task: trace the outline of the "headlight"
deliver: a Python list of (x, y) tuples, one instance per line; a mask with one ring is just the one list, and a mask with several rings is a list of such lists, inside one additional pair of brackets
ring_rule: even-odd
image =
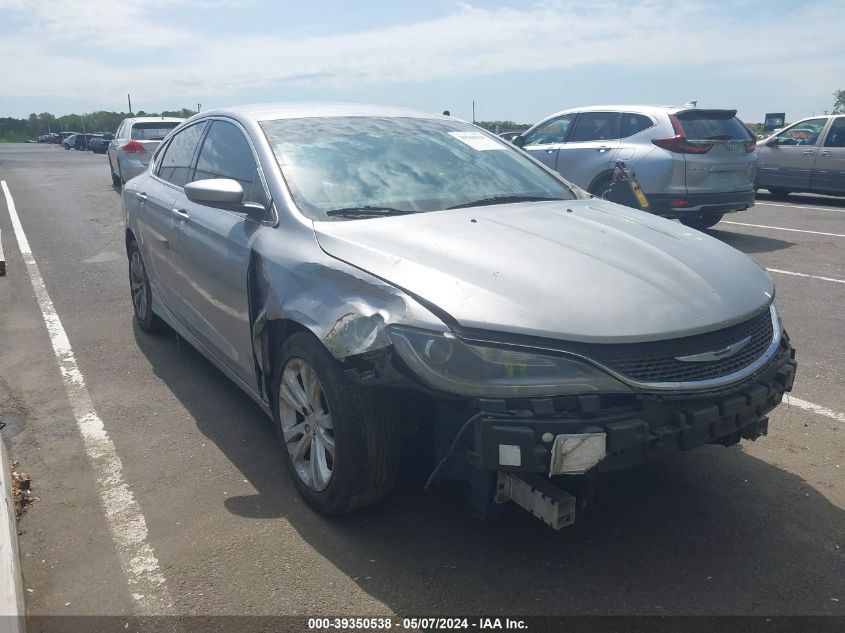
[(608, 393), (630, 392), (629, 388), (606, 373), (586, 363), (564, 356), (556, 356), (464, 343), (450, 333), (432, 332), (392, 325), (388, 329), (392, 343), (402, 359), (415, 374), (430, 387), (467, 396), (492, 397), (525, 397), (597, 392)]

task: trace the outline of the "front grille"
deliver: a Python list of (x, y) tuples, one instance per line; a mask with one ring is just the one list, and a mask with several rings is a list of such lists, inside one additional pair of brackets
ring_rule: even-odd
[[(736, 325), (709, 333), (670, 340), (633, 344), (581, 345), (571, 351), (581, 354), (632, 380), (649, 383), (702, 381), (719, 378), (741, 370), (760, 358), (773, 341), (773, 323), (770, 310), (766, 309), (757, 316)], [(731, 357), (707, 362), (679, 362), (676, 357), (688, 356), (722, 349), (751, 335), (751, 341)]]

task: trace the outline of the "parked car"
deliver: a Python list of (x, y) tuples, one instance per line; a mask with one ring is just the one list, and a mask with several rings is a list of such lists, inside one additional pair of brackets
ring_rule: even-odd
[(761, 142), (758, 148), (759, 166), (756, 186), (769, 190), (774, 197), (784, 197), (793, 191), (845, 196), (845, 114), (818, 116), (802, 120), (777, 132)]
[(736, 116), (736, 110), (700, 109), (693, 107), (624, 106), (598, 106), (566, 110), (547, 117), (514, 140), (515, 144), (580, 187), (598, 196), (609, 187), (615, 162), (620, 159), (635, 172), (640, 186), (648, 200), (651, 212), (669, 218), (678, 218), (684, 224), (697, 228), (706, 228), (714, 225), (727, 213), (746, 209), (754, 205), (754, 184), (757, 158), (755, 137)]
[(95, 153), (103, 154), (107, 152), (110, 141), (114, 139), (114, 134), (110, 133), (99, 133), (91, 135), (92, 136), (88, 143), (88, 146), (91, 151)]
[(164, 141), (143, 174), (125, 184), (123, 198), (131, 296), (137, 323), (147, 333), (167, 323), (253, 398), (276, 423), (289, 473), (303, 498), (321, 513), (340, 514), (377, 502), (392, 488), (402, 457), (403, 439), (435, 438), (432, 479), (469, 480), (475, 512), (490, 515), (506, 498), (531, 507), (557, 528), (573, 520), (575, 504), (558, 475), (582, 476), (623, 468), (705, 444), (729, 445), (767, 433), (767, 414), (791, 388), (796, 368), (794, 353), (775, 308), (773, 280), (765, 270), (725, 243), (655, 216), (588, 196), (498, 137), (460, 120), (399, 109), (335, 104), (279, 104), (212, 110), (192, 117)]
[(71, 133), (62, 139), (61, 143), (65, 150), (69, 150), (75, 146), (75, 137), (77, 133)]
[(93, 133), (76, 133), (74, 136), (74, 140), (73, 145), (74, 149), (82, 151), (86, 151), (89, 149), (88, 144), (91, 138), (92, 138), (96, 135)]
[(114, 186), (120, 186), (130, 179), (145, 171), (153, 152), (167, 135), (185, 119), (166, 117), (134, 117), (123, 120), (113, 138), (110, 142), (107, 150), (112, 182)]
[(500, 137), (505, 140), (511, 142), (516, 138), (522, 135), (524, 131), (506, 131), (499, 134)]

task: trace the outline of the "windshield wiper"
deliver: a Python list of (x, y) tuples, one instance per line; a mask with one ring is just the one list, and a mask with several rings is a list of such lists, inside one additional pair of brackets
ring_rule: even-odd
[(522, 195), (501, 195), (477, 200), (448, 207), (447, 210), (479, 206), (501, 204), (524, 202), (553, 201), (556, 200), (565, 200), (565, 198), (559, 198), (544, 196)]
[(375, 217), (399, 215), (404, 215), (414, 213), (414, 211), (398, 209), (397, 208), (377, 206), (357, 206), (353, 207), (348, 207), (332, 209), (325, 212), (327, 216), (358, 217), (363, 217), (368, 216)]

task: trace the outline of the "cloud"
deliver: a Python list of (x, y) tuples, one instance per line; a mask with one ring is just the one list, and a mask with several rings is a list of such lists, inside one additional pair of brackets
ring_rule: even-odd
[[(674, 73), (694, 73), (702, 68), (720, 67), (726, 75), (757, 77), (791, 69), (800, 79), (800, 90), (829, 93), (831, 77), (841, 76), (845, 45), (834, 24), (845, 24), (845, 4), (833, 1), (797, 7), (794, 17), (783, 11), (769, 18), (765, 2), (748, 2), (728, 15), (715, 4), (661, 0), (633, 3), (606, 1), (585, 5), (567, 1), (547, 1), (524, 8), (482, 8), (469, 4), (456, 5), (450, 13), (437, 18), (333, 35), (286, 36), (283, 27), (273, 32), (212, 36), (195, 27), (167, 25), (162, 18), (168, 8), (214, 7), (218, 12), (230, 10), (212, 0), (152, 0), (141, 7), (113, 0), (0, 0), (0, 9), (13, 12), (28, 25), (22, 34), (0, 40), (0, 58), (12, 68), (0, 91), (18, 96), (49, 95), (107, 98), (131, 89), (151, 100), (184, 95), (235, 95), (240, 91), (285, 84), (352, 91), (357, 87), (466, 78), (491, 74), (596, 67), (599, 82), (601, 65), (613, 65), (643, 74), (644, 82), (671, 81)], [(67, 26), (79, 22), (108, 24), (98, 36), (70, 55), (65, 52), (69, 39), (79, 35)], [(755, 22), (730, 16), (759, 15)], [(136, 54), (128, 62), (126, 50)]]

